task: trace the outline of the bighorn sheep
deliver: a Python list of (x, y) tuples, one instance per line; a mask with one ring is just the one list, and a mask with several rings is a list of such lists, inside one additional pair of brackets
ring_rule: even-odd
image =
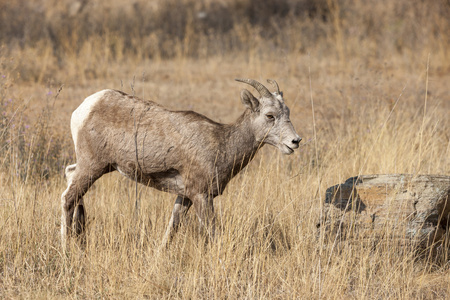
[(221, 124), (193, 111), (171, 111), (151, 101), (147, 101), (116, 90), (103, 90), (90, 96), (73, 112), (71, 120), (71, 130), (75, 148), (77, 163), (66, 167), (68, 186), (62, 195), (62, 217), (61, 232), (63, 246), (69, 233), (79, 235), (85, 231), (83, 196), (97, 179), (109, 172), (117, 170), (124, 176), (162, 191), (170, 192), (177, 195), (171, 218), (163, 240), (164, 245), (179, 225), (182, 218), (193, 204), (198, 218), (213, 237), (214, 233), (214, 220), (213, 199), (222, 193), (228, 182), (252, 160), (259, 148), (265, 144), (273, 145), (285, 154), (292, 154), (302, 140), (297, 134), (289, 118), (289, 108), (285, 105), (282, 93), (274, 80), (267, 80), (277, 89), (272, 94), (263, 84), (251, 79), (235, 79), (251, 86), (257, 90), (261, 97), (256, 99), (246, 88), (241, 93), (241, 101), (247, 108), (238, 120), (233, 124)]

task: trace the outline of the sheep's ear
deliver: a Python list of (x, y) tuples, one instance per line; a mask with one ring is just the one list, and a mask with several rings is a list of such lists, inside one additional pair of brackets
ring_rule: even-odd
[(245, 89), (241, 91), (241, 99), (242, 103), (253, 111), (258, 111), (259, 109), (259, 104), (260, 106), (259, 100), (252, 95), (248, 90)]

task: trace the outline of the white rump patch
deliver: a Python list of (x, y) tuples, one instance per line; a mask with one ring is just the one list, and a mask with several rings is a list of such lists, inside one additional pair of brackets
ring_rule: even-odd
[(77, 149), (77, 139), (80, 128), (82, 128), (86, 119), (89, 115), (92, 109), (99, 100), (103, 97), (106, 92), (111, 90), (102, 90), (86, 98), (78, 108), (72, 113), (71, 122), (71, 130), (73, 141), (74, 141), (75, 149)]
[(76, 169), (76, 164), (72, 164), (72, 165), (67, 166), (65, 170), (66, 179), (67, 179), (69, 186), (72, 181), (73, 176)]

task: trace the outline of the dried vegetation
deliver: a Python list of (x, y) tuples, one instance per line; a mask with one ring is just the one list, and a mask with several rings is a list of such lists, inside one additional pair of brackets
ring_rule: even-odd
[[(449, 174), (450, 166), (450, 50), (450, 6), (448, 1), (268, 0), (191, 1), (185, 0), (120, 2), (116, 1), (0, 1), (0, 298), (265, 298), (329, 298), (348, 299), (395, 298), (446, 299), (450, 291), (448, 249), (439, 258), (419, 257), (413, 252), (400, 246), (388, 230), (383, 241), (376, 245), (356, 235), (343, 242), (317, 232), (315, 225), (320, 215), (326, 188), (358, 174), (384, 173)], [(222, 122), (232, 122), (243, 111), (235, 76), (259, 79), (274, 78), (279, 82), (291, 109), (291, 120), (304, 141), (296, 155), (285, 157), (269, 146), (263, 149), (252, 164), (230, 183), (225, 193), (215, 202), (219, 233), (216, 242), (205, 243), (193, 213), (167, 250), (157, 253), (175, 197), (139, 186), (115, 174), (103, 177), (86, 196), (88, 231), (86, 250), (81, 250), (74, 244), (68, 257), (62, 255), (59, 240), (60, 196), (65, 187), (63, 167), (75, 161), (69, 126), (70, 114), (85, 97), (103, 88), (114, 88), (155, 100), (171, 108), (195, 110)], [(136, 198), (140, 199), (140, 209), (135, 211)]]

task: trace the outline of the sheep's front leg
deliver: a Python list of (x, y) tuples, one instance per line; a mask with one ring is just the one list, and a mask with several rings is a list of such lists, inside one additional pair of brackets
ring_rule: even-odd
[(182, 197), (183, 196), (178, 196), (175, 201), (174, 207), (172, 213), (172, 215), (165, 233), (164, 237), (162, 241), (162, 246), (165, 246), (169, 242), (172, 237), (173, 233), (176, 232), (182, 220), (187, 213), (192, 204), (192, 202), (190, 199)]
[(215, 235), (215, 217), (213, 203), (213, 197), (208, 195), (201, 195), (201, 194), (194, 197), (193, 202), (195, 210), (201, 225), (206, 231), (210, 239), (214, 239)]

